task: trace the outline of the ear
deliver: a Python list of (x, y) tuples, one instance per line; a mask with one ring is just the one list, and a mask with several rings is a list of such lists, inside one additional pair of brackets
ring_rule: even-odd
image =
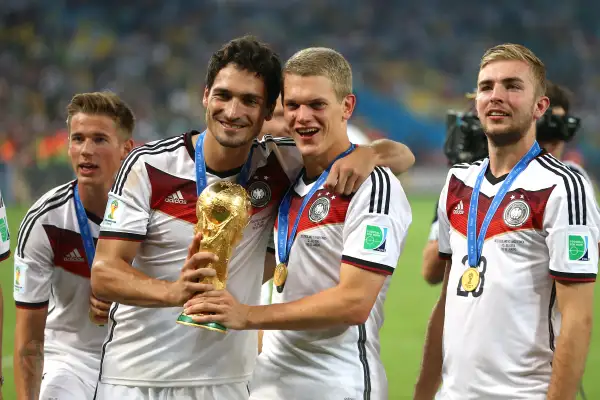
[(205, 87), (203, 95), (203, 104), (204, 108), (206, 108), (208, 107), (208, 103), (209, 89), (208, 87)]
[(344, 121), (346, 121), (350, 119), (352, 115), (356, 105), (356, 96), (353, 94), (349, 94), (344, 98), (343, 103), (343, 113), (342, 117)]
[(134, 146), (134, 142), (133, 139), (129, 138), (131, 139), (126, 140), (123, 145), (123, 149), (121, 157), (121, 161), (123, 161), (131, 151), (132, 150)]
[(550, 101), (548, 97), (546, 96), (543, 96), (539, 97), (535, 105), (534, 113), (533, 114), (534, 118), (536, 121), (542, 117), (550, 106)]

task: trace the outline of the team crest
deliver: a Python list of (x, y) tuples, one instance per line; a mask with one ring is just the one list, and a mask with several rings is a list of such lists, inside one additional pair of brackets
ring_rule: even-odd
[(331, 202), (328, 197), (319, 197), (311, 206), (309, 210), (308, 216), (311, 222), (317, 223), (323, 221), (327, 216), (329, 212)]
[(514, 228), (522, 226), (526, 222), (529, 217), (531, 211), (529, 205), (525, 201), (521, 200), (514, 200), (509, 203), (505, 209), (503, 217), (505, 222), (507, 226)]
[(267, 205), (271, 199), (271, 190), (268, 184), (264, 182), (260, 181), (256, 181), (249, 186), (248, 191), (250, 199), (252, 206), (257, 208), (261, 208)]

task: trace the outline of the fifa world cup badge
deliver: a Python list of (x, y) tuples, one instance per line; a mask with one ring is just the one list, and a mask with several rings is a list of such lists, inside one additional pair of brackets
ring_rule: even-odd
[(478, 287), (480, 280), (480, 274), (477, 268), (469, 267), (463, 274), (461, 279), (462, 285), (465, 291), (470, 292), (474, 291)]

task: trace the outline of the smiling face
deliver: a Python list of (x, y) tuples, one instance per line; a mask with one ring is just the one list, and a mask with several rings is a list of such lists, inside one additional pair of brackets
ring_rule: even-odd
[(206, 122), (209, 131), (222, 146), (232, 148), (244, 146), (257, 137), (261, 130), (265, 119), (272, 117), (266, 104), (266, 91), (264, 80), (255, 73), (240, 69), (234, 64), (229, 64), (218, 72), (211, 87), (205, 89), (203, 103), (206, 110)]
[(68, 152), (73, 169), (80, 184), (105, 187), (111, 185), (122, 161), (133, 147), (132, 139), (123, 140), (117, 129), (117, 125), (113, 119), (105, 115), (97, 114), (89, 114), (80, 112), (73, 115), (70, 120), (70, 132)]
[(346, 121), (351, 117), (355, 103), (355, 95), (347, 95), (341, 101), (337, 98), (332, 81), (325, 76), (303, 76), (288, 73), (284, 74), (284, 116), (291, 134), (303, 156), (318, 157), (325, 155), (332, 149), (337, 150), (337, 142), (347, 143)]
[(529, 64), (519, 60), (494, 60), (483, 66), (479, 72), (476, 105), (478, 116), (484, 130), (489, 140), (498, 147), (515, 143), (528, 133), (535, 132), (534, 127), (535, 123), (544, 113), (548, 106), (548, 97), (538, 95), (540, 89)]

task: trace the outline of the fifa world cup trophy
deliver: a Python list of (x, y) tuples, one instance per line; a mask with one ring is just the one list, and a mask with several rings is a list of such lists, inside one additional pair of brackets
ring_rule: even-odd
[[(241, 185), (226, 181), (220, 181), (206, 187), (197, 200), (196, 209), (198, 220), (195, 230), (195, 234), (202, 232), (200, 250), (211, 252), (218, 256), (219, 261), (209, 263), (207, 267), (216, 269), (216, 275), (212, 277), (206, 277), (201, 283), (212, 284), (215, 290), (225, 289), (228, 276), (228, 264), (233, 250), (242, 238), (243, 231), (249, 222), (251, 214), (251, 203), (247, 192)], [(202, 324), (194, 322), (190, 316), (183, 313), (177, 318), (177, 323), (185, 325), (204, 328), (225, 333), (227, 329), (222, 325), (214, 322)]]

